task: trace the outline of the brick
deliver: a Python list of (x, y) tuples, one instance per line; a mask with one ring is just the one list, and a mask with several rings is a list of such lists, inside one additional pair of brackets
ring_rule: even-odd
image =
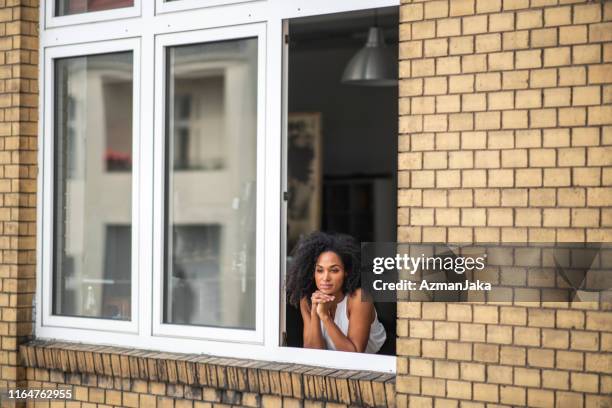
[(503, 32), (503, 50), (512, 50), (528, 48), (529, 40), (529, 31), (525, 30), (521, 31)]
[(490, 91), (497, 90), (501, 89), (501, 73), (480, 73), (476, 75), (476, 81), (475, 83), (477, 91)]
[(519, 406), (524, 406), (526, 402), (526, 391), (524, 388), (504, 386), (500, 386), (500, 402), (507, 404)]
[(587, 42), (587, 25), (579, 25), (581, 26), (576, 26), (560, 27), (559, 32), (559, 44), (579, 44)]
[(506, 31), (510, 31), (514, 29), (514, 13), (501, 13), (499, 14), (493, 14), (489, 15), (489, 31), (492, 32)]
[(530, 121), (530, 125), (532, 128), (551, 127), (556, 127), (557, 123), (556, 109), (537, 109), (535, 110), (530, 110), (529, 113)]
[[(609, 374), (612, 373), (612, 358), (609, 353), (586, 353), (586, 361), (585, 365), (586, 371), (592, 372), (603, 373)], [(612, 386), (612, 383), (609, 383), (612, 377), (608, 377), (608, 387)], [(607, 377), (603, 377), (604, 379)], [(605, 392), (605, 390), (601, 390)]]
[[(525, 348), (521, 347), (502, 346), (500, 356), (500, 363), (507, 365), (513, 365), (524, 366), (526, 357)], [(516, 231), (515, 229), (511, 231)]]
[(424, 54), (426, 57), (439, 56), (447, 55), (449, 47), (448, 43), (448, 39), (444, 38), (438, 39), (430, 39), (424, 41)]
[(425, 18), (428, 19), (436, 18), (447, 17), (449, 13), (448, 1), (443, 0), (441, 1), (431, 1), (425, 3)]
[(455, 340), (459, 338), (459, 326), (457, 323), (447, 322), (434, 322), (434, 333), (435, 339), (451, 340), (455, 339)]
[(472, 55), (465, 55), (461, 57), (461, 72), (464, 73), (478, 72), (482, 72), (487, 70), (487, 60), (486, 55), (476, 54)]
[(590, 84), (606, 84), (611, 82), (612, 74), (612, 64), (603, 64), (601, 65), (590, 65), (588, 69), (588, 79)]
[(469, 15), (474, 14), (475, 10), (475, 0), (455, 0), (450, 3), (450, 16), (458, 16)]
[(587, 45), (574, 45), (572, 48), (573, 64), (588, 64), (597, 63), (601, 62), (601, 44), (589, 44)]
[(530, 10), (528, 11), (521, 11), (516, 13), (516, 29), (518, 30), (535, 28), (538, 27), (542, 27), (543, 23), (543, 15), (542, 10)]
[(612, 326), (612, 315), (608, 312), (600, 312), (588, 311), (587, 313), (586, 326), (587, 330), (594, 330), (609, 331)]
[(425, 132), (429, 132), (444, 131), (448, 130), (447, 127), (447, 115), (427, 115), (422, 119), (424, 119), (423, 124), (423, 129)]
[(607, 22), (605, 23), (593, 24), (589, 25), (589, 38), (590, 42), (595, 42), (612, 41), (612, 22)]
[[(436, 25), (433, 27), (436, 27), (437, 36), (440, 37), (452, 36), (461, 35), (461, 18), (450, 18), (448, 19), (440, 19), (436, 20)], [(434, 36), (432, 31), (431, 37)]]
[(488, 363), (498, 363), (500, 359), (500, 355), (499, 346), (495, 344), (488, 344), (474, 343), (474, 360), (476, 361)]
[[(543, 181), (542, 173), (540, 169), (517, 169), (516, 174), (515, 183), (517, 187), (534, 187), (547, 186), (545, 181), (543, 185)], [(544, 169), (545, 172), (550, 169)]]
[(447, 81), (445, 77), (440, 78), (435, 77), (435, 78), (425, 78), (424, 95), (435, 95), (446, 94), (448, 88)]
[(488, 21), (487, 16), (484, 15), (472, 16), (462, 18), (463, 35), (476, 34), (483, 33), (487, 32), (487, 27)]
[(583, 394), (576, 393), (570, 392), (557, 392), (556, 395), (557, 395), (558, 405), (561, 408), (568, 408), (580, 406), (584, 406)]
[(400, 7), (400, 22), (407, 22), (421, 20), (423, 19), (423, 4), (418, 3), (416, 4), (406, 4)]
[(548, 388), (565, 390), (569, 390), (569, 373), (563, 371), (547, 370), (542, 370), (542, 384), (544, 388)]
[(474, 40), (473, 36), (465, 36), (461, 37), (450, 37), (449, 52), (451, 55), (460, 54), (470, 54), (474, 52)]
[(489, 176), (488, 187), (512, 187), (514, 184), (514, 175), (512, 170), (508, 169), (492, 169), (488, 171)]
[(551, 107), (568, 106), (571, 104), (572, 88), (552, 88), (544, 89), (544, 107)]
[(501, 11), (502, 6), (501, 5), (501, 0), (477, 0), (476, 5), (476, 10), (478, 14), (485, 13), (497, 12)]
[(411, 358), (409, 366), (410, 374), (416, 376), (424, 376), (429, 377), (433, 376), (433, 362), (430, 360), (414, 358)]
[(485, 365), (483, 364), (473, 363), (461, 362), (460, 367), (461, 379), (469, 381), (478, 381), (482, 382), (485, 381)]
[(431, 58), (427, 59), (423, 59), (415, 60), (412, 63), (412, 76), (414, 77), (431, 76), (435, 74), (435, 60)]
[(477, 112), (475, 115), (475, 129), (499, 129), (501, 125), (501, 117), (500, 112)]
[(540, 374), (540, 370), (536, 369), (518, 367), (514, 369), (515, 371), (514, 384), (519, 386), (540, 387), (541, 381)]
[(423, 92), (423, 79), (402, 79), (399, 83), (399, 95), (404, 97), (408, 96), (421, 95)]
[[(514, 67), (514, 59), (513, 52), (501, 52), (495, 53), (488, 54), (488, 66), (490, 71), (495, 71), (512, 70)], [(525, 82), (527, 77), (528, 72), (526, 73), (520, 74), (512, 78), (519, 82), (519, 77), (522, 75), (526, 77)]]
[(460, 111), (460, 105), (461, 107), (460, 99), (459, 95), (446, 95), (442, 96), (436, 96), (436, 112), (441, 113), (457, 112)]
[(461, 95), (461, 106), (463, 111), (482, 111), (486, 110), (487, 103), (486, 102), (486, 94), (465, 94)]
[(480, 401), (495, 402), (499, 402), (499, 393), (498, 386), (493, 384), (488, 384), (476, 383), (473, 385), (474, 389), (474, 400)]
[(492, 34), (487, 34), (477, 35), (475, 38), (475, 48), (477, 53), (489, 52), (500, 51), (502, 46), (501, 35), (502, 34), (496, 33)]
[(559, 47), (557, 48), (548, 48), (544, 49), (544, 67), (571, 65), (571, 47)]
[(544, 16), (545, 26), (553, 26), (566, 25), (571, 24), (572, 19), (571, 16), (571, 9), (570, 5), (565, 7), (558, 7), (546, 8), (544, 11)]
[(558, 128), (554, 129), (545, 129), (543, 132), (543, 147), (562, 147), (570, 145), (570, 137), (568, 129), (563, 129)]
[(527, 389), (527, 397), (528, 405), (535, 407), (545, 408), (553, 406), (554, 402), (554, 392), (547, 390)]
[(538, 108), (542, 106), (542, 94), (540, 90), (525, 90), (523, 91), (516, 91), (516, 95), (515, 102), (516, 108)]
[(599, 340), (598, 333), (594, 332), (574, 331), (570, 331), (570, 347), (572, 350), (595, 351), (599, 348)]
[[(526, 73), (525, 78), (528, 74), (529, 81), (529, 86), (534, 88), (538, 88), (557, 87), (557, 74), (556, 69), (552, 69), (541, 69), (529, 71), (525, 71)], [(527, 77), (525, 80), (525, 84), (524, 88), (527, 88)], [(512, 73), (515, 74), (516, 72)]]
[(515, 63), (516, 69), (537, 68), (542, 67), (542, 50), (527, 50), (525, 51), (516, 51)]
[(558, 191), (558, 207), (584, 207), (586, 203), (586, 197), (585, 190), (581, 188), (559, 188)]
[(574, 391), (584, 392), (597, 393), (599, 388), (598, 385), (598, 376), (594, 374), (588, 374), (572, 372), (570, 379), (571, 389)]
[(447, 398), (469, 399), (473, 398), (472, 397), (472, 390), (471, 383), (463, 381), (456, 381), (448, 380), (447, 383)]
[(531, 42), (531, 47), (547, 47), (556, 46), (558, 43), (557, 30), (553, 28), (546, 28), (542, 29), (531, 30), (530, 34)]
[(423, 55), (423, 41), (408, 41), (404, 42), (401, 42), (399, 46), (400, 59), (404, 59), (421, 58)]
[(580, 107), (574, 107), (570, 108), (560, 108), (558, 111), (558, 118), (559, 116), (558, 125), (565, 127), (584, 126), (586, 123), (586, 108)]
[(449, 77), (448, 86), (448, 91), (451, 93), (457, 93), (474, 92), (474, 78), (475, 80), (474, 74), (468, 74), (466, 75), (454, 75)]
[(595, 146), (599, 145), (599, 128), (586, 128), (576, 128), (572, 129), (572, 146)]
[(455, 362), (441, 361), (437, 360), (439, 361), (435, 361), (435, 378), (455, 379), (459, 379), (459, 364)]
[(420, 21), (412, 24), (412, 39), (414, 40), (430, 38), (435, 38), (435, 32), (436, 26), (434, 21)]
[(487, 187), (487, 174), (485, 170), (477, 169), (479, 170), (463, 170), (461, 173), (461, 186), (465, 188), (474, 187)]
[(488, 102), (490, 110), (501, 110), (510, 109), (514, 108), (514, 93), (511, 91), (506, 91), (502, 92), (494, 92), (488, 93)]
[(573, 22), (574, 24), (595, 23), (601, 21), (601, 9), (600, 5), (596, 4), (589, 4), (587, 5), (576, 5), (574, 8), (574, 17)]
[(563, 67), (559, 69), (559, 86), (567, 86), (582, 85), (586, 84), (586, 72), (584, 67)]

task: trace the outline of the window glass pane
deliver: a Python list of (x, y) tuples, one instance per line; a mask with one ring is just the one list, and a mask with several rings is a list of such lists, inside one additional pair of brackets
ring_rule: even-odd
[(215, 43), (174, 47), (167, 49), (167, 100), (168, 120), (166, 144), (166, 254), (164, 312), (164, 323), (251, 329), (255, 328), (255, 239), (257, 100), (257, 39), (242, 39)]
[(55, 85), (54, 242), (54, 288), (53, 313), (57, 315), (107, 318), (125, 320), (130, 320), (131, 266), (131, 197), (132, 183), (131, 166), (132, 144), (132, 52), (119, 53), (59, 59), (55, 61)]
[(83, 13), (97, 11), (128, 7), (132, 7), (134, 4), (134, 0), (56, 0), (55, 5), (55, 15), (58, 16)]

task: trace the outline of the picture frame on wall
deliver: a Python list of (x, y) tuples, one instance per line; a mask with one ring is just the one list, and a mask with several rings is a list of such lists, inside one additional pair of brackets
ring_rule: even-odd
[(295, 112), (288, 115), (287, 157), (290, 169), (287, 176), (287, 186), (289, 195), (287, 209), (287, 249), (292, 250), (302, 236), (321, 228), (322, 184), (322, 155), (321, 112)]

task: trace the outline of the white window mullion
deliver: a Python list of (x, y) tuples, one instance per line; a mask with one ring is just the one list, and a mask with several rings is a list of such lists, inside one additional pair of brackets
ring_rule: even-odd
[(154, 5), (150, 2), (144, 2), (142, 12), (142, 21), (144, 30), (140, 39), (141, 43), (141, 124), (141, 132), (142, 136), (140, 140), (141, 164), (140, 169), (141, 173), (139, 191), (141, 198), (139, 210), (139, 216), (141, 240), (138, 250), (140, 257), (139, 269), (137, 273), (140, 278), (138, 299), (140, 310), (139, 335), (144, 341), (148, 342), (152, 333), (152, 309), (154, 305), (152, 279), (153, 266), (156, 260), (154, 256), (154, 213), (154, 158), (155, 144), (154, 133), (154, 113), (155, 101), (154, 97), (155, 79), (155, 34), (152, 28), (152, 21), (154, 17)]
[(265, 140), (266, 144), (265, 177), (265, 216), (264, 229), (265, 261), (264, 270), (267, 271), (265, 278), (265, 291), (264, 295), (266, 315), (265, 314), (266, 347), (273, 351), (281, 344), (281, 334), (280, 327), (282, 290), (281, 277), (281, 262), (284, 258), (281, 254), (281, 205), (282, 194), (281, 177), (281, 146), (283, 94), (281, 81), (277, 78), (282, 78), (283, 62), (283, 21), (279, 18), (268, 19), (267, 28), (267, 81), (266, 104), (267, 108)]

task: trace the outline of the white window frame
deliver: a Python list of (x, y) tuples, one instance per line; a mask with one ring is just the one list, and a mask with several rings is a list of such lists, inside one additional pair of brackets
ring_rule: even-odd
[[(44, 148), (39, 149), (38, 246), (36, 331), (38, 337), (174, 352), (199, 353), (231, 357), (314, 365), (342, 369), (396, 372), (396, 357), (288, 347), (280, 347), (281, 327), (281, 266), (284, 259), (283, 236), (285, 203), (280, 202), (285, 183), (282, 149), (284, 137), (283, 122), (286, 118), (286, 82), (282, 80), (284, 72), (283, 63), (287, 56), (283, 41), (288, 19), (317, 15), (399, 5), (399, 0), (274, 0), (239, 2), (222, 0), (226, 5), (186, 10), (197, 0), (181, 0), (185, 9), (173, 11), (156, 2), (135, 0), (140, 13), (131, 17), (124, 14), (119, 22), (105, 19), (115, 10), (51, 18), (65, 23), (48, 26), (40, 33), (41, 108), (39, 126)], [(159, 215), (164, 204), (160, 181), (162, 151), (159, 145), (164, 139), (162, 94), (164, 65), (160, 65), (160, 47), (174, 43), (196, 43), (205, 40), (254, 37), (257, 32), (258, 44), (257, 236), (257, 294), (256, 329), (247, 333), (230, 329), (193, 328), (160, 323), (160, 282), (162, 267), (163, 230)], [(129, 41), (134, 48), (135, 83), (134, 113), (140, 113), (135, 121), (134, 142), (133, 195), (137, 193), (138, 207), (132, 214), (132, 229), (140, 238), (132, 248), (133, 288), (138, 288), (138, 296), (132, 297), (133, 317), (129, 331), (111, 326), (112, 320), (76, 318), (57, 320), (51, 315), (47, 297), (51, 294), (51, 275), (53, 266), (49, 261), (51, 253), (53, 210), (52, 191), (52, 128), (53, 76), (48, 61), (60, 50), (72, 49), (79, 55), (98, 53), (105, 44), (117, 44)], [(41, 18), (48, 12), (41, 6)], [(101, 15), (93, 24), (93, 14)], [(112, 330), (113, 336), (100, 336)]]
[(260, 0), (178, 0), (174, 1), (162, 0), (155, 0), (156, 4), (156, 13), (158, 14), (197, 9), (219, 6), (238, 3), (245, 3), (257, 1), (262, 1)]
[(153, 291), (155, 299), (164, 299), (164, 266), (168, 263), (164, 256), (165, 250), (165, 224), (166, 188), (165, 184), (166, 124), (171, 119), (166, 117), (166, 106), (167, 102), (166, 87), (167, 81), (171, 79), (166, 71), (167, 61), (167, 51), (169, 47), (251, 38), (257, 38), (257, 74), (256, 187), (256, 280), (255, 330), (249, 330), (192, 326), (162, 323), (162, 318), (164, 311), (164, 302), (160, 301), (153, 309), (153, 335), (160, 336), (197, 338), (263, 344), (263, 337), (264, 251), (266, 238), (263, 233), (264, 229), (265, 143), (265, 72), (265, 24), (254, 24), (160, 35), (156, 38), (155, 61), (155, 89), (156, 101), (155, 106), (154, 147), (155, 161), (160, 164), (154, 167), (154, 179), (156, 183), (154, 189), (154, 248), (155, 260), (153, 268)]
[(39, 153), (40, 165), (44, 170), (39, 181), (39, 210), (42, 210), (42, 224), (39, 223), (39, 237), (44, 238), (38, 243), (42, 253), (37, 262), (49, 273), (44, 273), (39, 280), (46, 289), (45, 293), (41, 293), (42, 323), (49, 326), (71, 328), (81, 328), (100, 331), (100, 318), (73, 317), (53, 315), (53, 280), (54, 256), (53, 252), (54, 228), (54, 180), (53, 167), (55, 140), (55, 122), (54, 118), (55, 104), (55, 61), (59, 59), (129, 51), (133, 53), (133, 83), (132, 152), (133, 162), (132, 168), (131, 207), (132, 222), (131, 227), (132, 256), (131, 261), (131, 321), (105, 320), (105, 330), (136, 333), (138, 328), (138, 282), (139, 256), (135, 249), (139, 247), (139, 235), (137, 218), (140, 202), (138, 191), (140, 176), (140, 159), (138, 146), (140, 145), (140, 45), (138, 39), (125, 39), (93, 44), (82, 44), (48, 48), (44, 53), (44, 99), (41, 119), (44, 137), (41, 148), (42, 158)]
[(44, 21), (45, 28), (49, 28), (67, 26), (90, 23), (116, 20), (137, 17), (141, 15), (141, 0), (134, 0), (134, 5), (129, 7), (124, 7), (98, 11), (88, 12), (59, 16), (55, 16), (56, 0), (40, 0), (41, 16), (41, 21)]

